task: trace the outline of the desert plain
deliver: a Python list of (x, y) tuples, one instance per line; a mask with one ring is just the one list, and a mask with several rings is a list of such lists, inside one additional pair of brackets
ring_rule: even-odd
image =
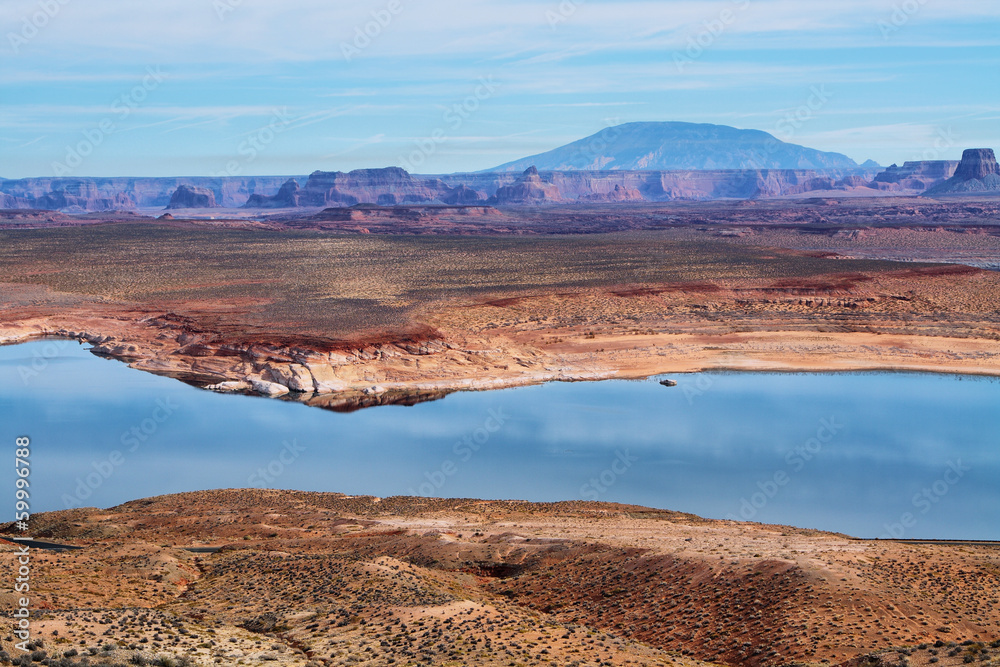
[[(1000, 659), (1000, 547), (996, 544), (870, 541), (790, 527), (706, 520), (690, 515), (635, 506), (575, 501), (562, 503), (362, 497), (286, 491), (232, 490), (189, 493), (134, 501), (107, 510), (81, 509), (37, 515), (32, 531), (40, 539), (84, 548), (66, 552), (34, 551), (37, 615), (34, 619), (38, 656), (58, 664), (518, 665), (692, 665), (700, 664), (995, 665)], [(17, 655), (8, 636), (2, 641), (8, 655)]]
[(643, 376), (710, 369), (801, 370), (895, 369), (995, 374), (1000, 370), (1000, 275), (994, 269), (1000, 246), (996, 200), (853, 199), (846, 198), (651, 205), (499, 211), (475, 217), (474, 230), (453, 228), (449, 211), (425, 206), (423, 228), (407, 227), (412, 206), (377, 211), (385, 227), (359, 227), (354, 220), (330, 223), (327, 215), (250, 219), (153, 219), (130, 215), (77, 218), (71, 226), (17, 211), (0, 234), (0, 341), (11, 343), (53, 334), (90, 342), (94, 352), (217, 390), (254, 392), (331, 406), (412, 400), (415, 396), (551, 381)]
[[(295, 216), (147, 217), (131, 214), (71, 216), (39, 211), (5, 211), (0, 232), (0, 341), (8, 344), (54, 335), (90, 343), (94, 353), (214, 391), (254, 393), (340, 411), (437, 399), (449, 393), (545, 382), (633, 378), (707, 370), (911, 370), (992, 375), (1000, 374), (1000, 203), (987, 197), (898, 197), (623, 205), (536, 209), (377, 207)], [(509, 501), (357, 497), (330, 494), (227, 489), (138, 500), (110, 509), (89, 508), (37, 514), (30, 525), (34, 538), (80, 549), (32, 551), (36, 639), (29, 659), (46, 664), (531, 665), (909, 665), (1000, 664), (1000, 552), (996, 543), (916, 543), (869, 540), (796, 528), (709, 520), (664, 509), (586, 502), (543, 504)], [(0, 636), (6, 656), (18, 659), (11, 636)]]

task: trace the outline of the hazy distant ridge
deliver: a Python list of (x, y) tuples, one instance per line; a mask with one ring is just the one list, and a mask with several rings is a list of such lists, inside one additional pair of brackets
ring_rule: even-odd
[(855, 161), (840, 153), (821, 151), (781, 141), (769, 133), (758, 130), (745, 130), (722, 125), (675, 122), (634, 122), (607, 128), (593, 135), (550, 151), (504, 164), (487, 171), (509, 171), (520, 172), (533, 165), (542, 171), (602, 170), (710, 170), (733, 169), (851, 169), (860, 167)]

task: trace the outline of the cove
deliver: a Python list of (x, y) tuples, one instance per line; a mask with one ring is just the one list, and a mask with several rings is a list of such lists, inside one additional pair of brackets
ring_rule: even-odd
[(141, 497), (195, 490), (252, 486), (361, 494), (523, 499), (535, 501), (592, 500), (638, 504), (718, 518), (740, 519), (840, 532), (859, 537), (1000, 540), (1000, 381), (994, 378), (916, 373), (705, 373), (671, 376), (679, 385), (668, 388), (650, 380), (560, 383), (485, 392), (462, 392), (415, 406), (382, 406), (351, 413), (337, 413), (274, 399), (212, 393), (94, 356), (74, 341), (41, 340), (0, 348), (0, 434), (13, 462), (13, 438), (24, 434), (32, 437), (32, 512), (83, 506), (105, 507)]

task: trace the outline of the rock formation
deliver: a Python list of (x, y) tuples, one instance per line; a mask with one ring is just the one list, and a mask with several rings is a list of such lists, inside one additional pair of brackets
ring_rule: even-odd
[(523, 173), (520, 178), (511, 185), (498, 188), (495, 195), (490, 199), (488, 203), (501, 205), (522, 204), (536, 204), (564, 201), (558, 187), (549, 182), (543, 180), (535, 166), (530, 166)]
[(611, 192), (603, 193), (595, 193), (581, 196), (580, 199), (584, 201), (599, 202), (643, 201), (644, 199), (641, 193), (637, 189), (629, 188), (616, 184)]
[(894, 164), (877, 174), (872, 182), (872, 186), (878, 189), (891, 191), (904, 190), (911, 190), (921, 192), (937, 185), (954, 175), (959, 162), (947, 160), (935, 160), (931, 161), (907, 161), (900, 167)]
[(958, 193), (993, 192), (1000, 191), (1000, 170), (993, 150), (988, 148), (968, 149), (963, 152), (962, 159), (952, 177), (935, 187), (928, 190), (926, 194), (931, 195)]
[(80, 212), (166, 208), (181, 185), (213, 194), (216, 206), (270, 209), (308, 207), (319, 209), (365, 203), (387, 206), (426, 204), (460, 206), (483, 205), (490, 196), (499, 205), (532, 205), (540, 203), (697, 200), (782, 196), (817, 190), (855, 190), (869, 187), (895, 191), (937, 181), (935, 175), (952, 163), (942, 162), (935, 172), (934, 163), (911, 163), (923, 166), (910, 170), (907, 162), (902, 169), (911, 175), (895, 176), (890, 168), (873, 183), (871, 170), (786, 170), (764, 169), (659, 171), (641, 170), (586, 170), (542, 172), (529, 169), (522, 174), (493, 172), (438, 175), (412, 175), (399, 168), (357, 170), (348, 173), (316, 171), (310, 177), (239, 177), (27, 179), (0, 181), (0, 207)]
[(437, 202), (442, 204), (453, 189), (436, 178), (416, 178), (401, 168), (390, 167), (382, 169), (362, 169), (349, 172), (313, 172), (299, 194), (299, 205), (304, 206), (328, 207), (333, 206), (350, 206), (361, 203), (368, 203), (386, 206)]
[(0, 208), (28, 208), (44, 210), (65, 210), (71, 213), (79, 213), (97, 211), (134, 210), (137, 206), (136, 201), (125, 189), (102, 188), (95, 179), (39, 179), (39, 186), (28, 192), (19, 187), (20, 181), (4, 181), (0, 178)]
[[(868, 189), (873, 173), (869, 171), (849, 170), (817, 171), (813, 170), (746, 170), (626, 171), (564, 171), (544, 172), (544, 183), (554, 185), (562, 202), (632, 201), (637, 191), (641, 200), (658, 202), (678, 200), (701, 200), (782, 196), (822, 189), (845, 190)], [(507, 173), (490, 173), (442, 175), (438, 177), (453, 188), (463, 184), (496, 197), (491, 201), (503, 205), (532, 204), (539, 200), (511, 196), (512, 190), (500, 190), (522, 182), (523, 177)]]
[(301, 189), (297, 181), (290, 179), (282, 185), (277, 194), (273, 196), (269, 196), (258, 194), (251, 195), (244, 206), (246, 208), (291, 208), (299, 206), (299, 194)]
[(461, 184), (455, 188), (443, 198), (444, 203), (451, 205), (465, 205), (483, 202), (486, 198), (482, 193), (469, 187), (464, 184)]
[(217, 206), (214, 192), (206, 188), (196, 186), (184, 185), (180, 185), (172, 195), (169, 203), (166, 208), (171, 209), (196, 208), (213, 208)]
[(272, 194), (288, 180), (287, 176), (264, 177), (256, 176), (218, 176), (214, 177), (177, 177), (107, 178), (101, 177), (0, 179), (0, 191), (8, 195), (1, 204), (11, 208), (56, 210), (65, 209), (75, 212), (146, 209), (162, 209), (168, 206), (172, 195), (181, 184), (211, 189), (219, 206), (230, 208), (242, 206), (252, 194)]
[(996, 158), (993, 150), (988, 148), (981, 149), (968, 149), (963, 152), (962, 159), (954, 175), (957, 178), (964, 180), (983, 180), (992, 175), (1000, 175)]

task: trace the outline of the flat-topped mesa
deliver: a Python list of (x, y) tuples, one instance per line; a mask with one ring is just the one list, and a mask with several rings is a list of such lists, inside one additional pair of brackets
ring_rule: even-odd
[[(671, 122), (631, 122), (603, 129), (595, 134), (543, 153), (522, 158), (496, 167), (489, 171), (522, 173), (526, 168), (535, 167), (543, 173), (556, 171), (647, 170), (667, 171), (684, 170), (765, 169), (858, 170), (860, 165), (843, 154), (820, 151), (784, 142), (767, 132), (703, 123)], [(878, 166), (868, 163), (864, 168), (870, 170)]]
[(906, 161), (901, 167), (894, 164), (877, 174), (872, 181), (872, 186), (880, 190), (909, 189), (922, 191), (935, 186), (953, 176), (959, 164), (958, 160), (928, 160), (924, 161)]
[(360, 203), (368, 203), (386, 206), (441, 202), (451, 194), (452, 189), (437, 178), (415, 177), (397, 166), (378, 169), (359, 169), (347, 173), (317, 171), (312, 173), (298, 195), (299, 206), (350, 206)]
[(951, 178), (926, 191), (925, 195), (952, 194), (971, 194), (983, 192), (1000, 192), (1000, 170), (993, 150), (988, 148), (965, 149), (960, 163)]
[(217, 207), (215, 195), (213, 191), (207, 188), (185, 185), (180, 185), (174, 192), (171, 197), (170, 201), (166, 208), (171, 209), (198, 208), (212, 208)]
[(7, 187), (12, 187), (15, 192), (0, 192), (0, 209), (24, 209), (63, 210), (70, 213), (97, 211), (133, 210), (137, 208), (135, 199), (128, 193), (99, 186), (96, 179), (34, 179), (40, 182), (30, 194), (18, 186), (22, 181), (7, 181)]
[(966, 149), (963, 153), (962, 159), (954, 174), (955, 179), (966, 180), (981, 180), (990, 175), (1000, 175), (1000, 170), (993, 150), (989, 148), (980, 148), (978, 149)]

